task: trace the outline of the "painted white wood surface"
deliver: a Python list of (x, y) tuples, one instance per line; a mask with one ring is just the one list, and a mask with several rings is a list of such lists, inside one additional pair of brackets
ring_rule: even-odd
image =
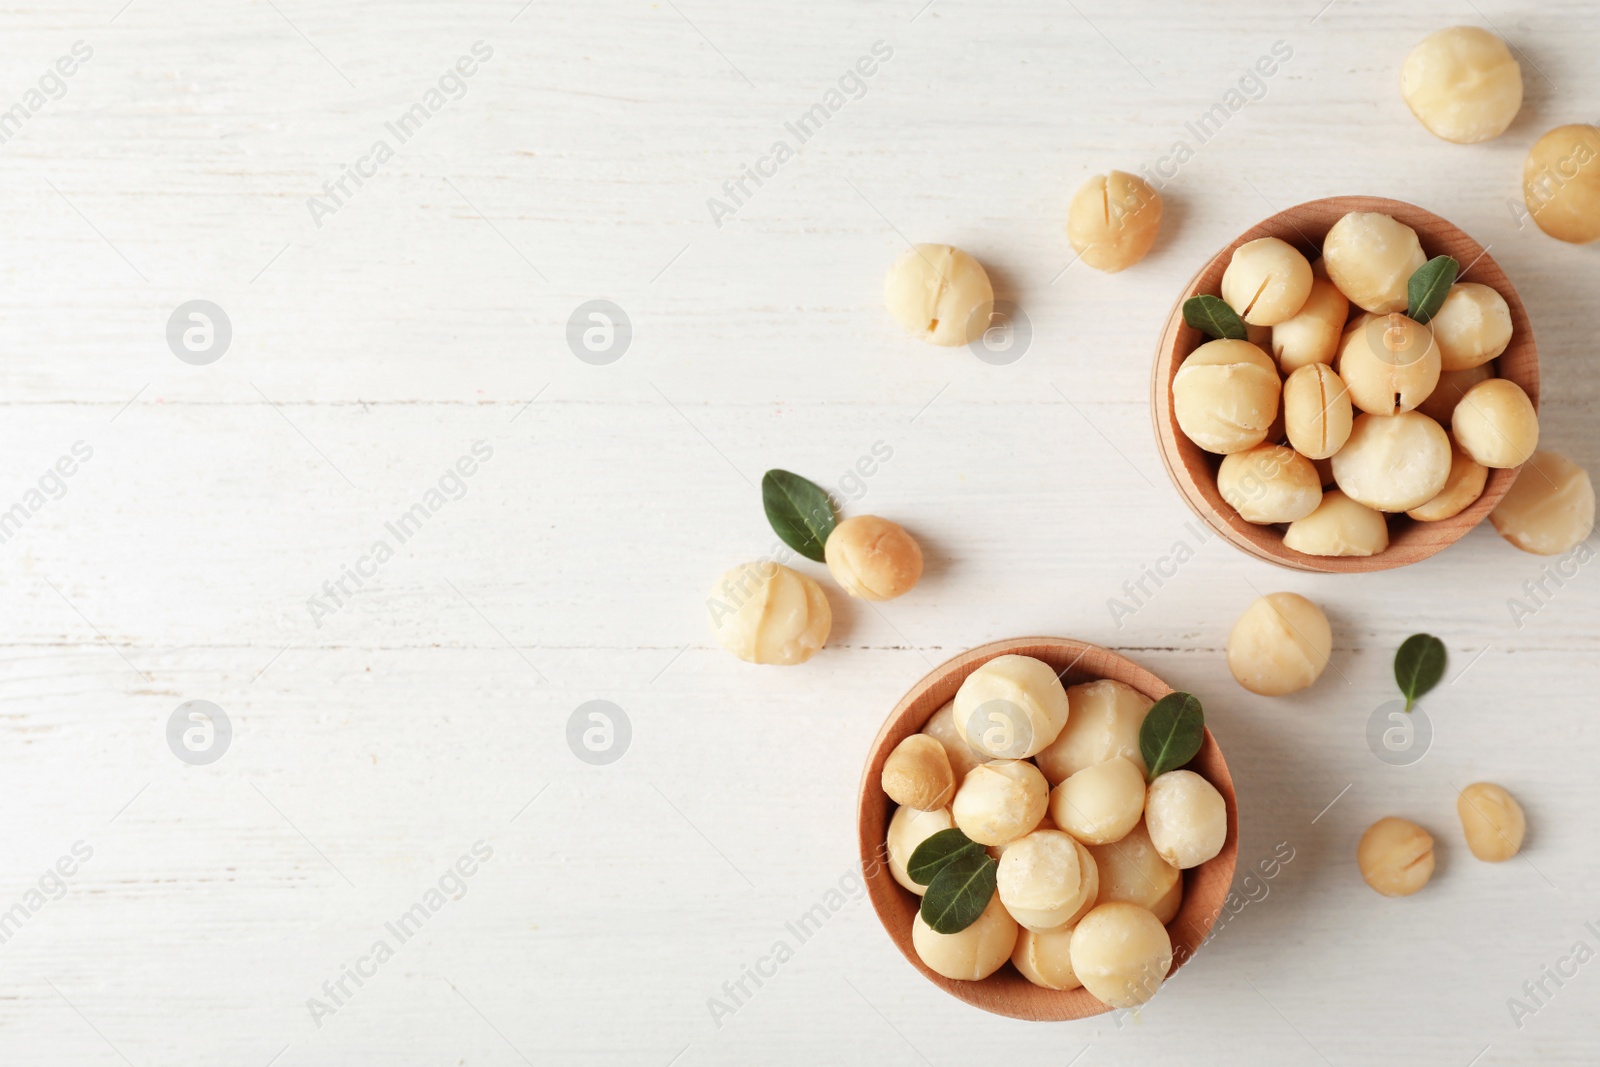
[[(1204, 256), (1273, 208), (1340, 192), (1390, 195), (1430, 206), (1490, 244), (1529, 304), (1544, 352), (1546, 442), (1600, 467), (1593, 343), (1600, 260), (1515, 224), (1521, 157), (1540, 131), (1600, 113), (1596, 6), (1568, 2), (1161, 4), (663, 0), (317, 3), (301, 0), (65, 0), (0, 12), (0, 110), (81, 39), (94, 55), (0, 150), (0, 511), (81, 440), (94, 454), (0, 551), (1, 911), (82, 840), (93, 856), (0, 947), (0, 1060), (8, 1064), (1017, 1063), (1592, 1063), (1600, 963), (1587, 964), (1518, 1028), (1506, 1004), (1600, 927), (1600, 864), (1593, 847), (1600, 598), (1586, 568), (1518, 627), (1506, 603), (1545, 566), (1485, 530), (1405, 573), (1322, 577), (1272, 570), (1213, 541), (1119, 627), (1106, 602), (1187, 534), (1188, 515), (1159, 468), (1145, 402), (1151, 350), (1173, 296)], [(1152, 1005), (1129, 1023), (1028, 1025), (983, 1016), (942, 997), (898, 957), (857, 893), (729, 1018), (707, 1006), (853, 870), (853, 793), (867, 743), (900, 693), (938, 660), (996, 637), (1068, 633), (1121, 649), (1205, 700), (1243, 806), (1241, 871), (1287, 841), (1296, 857)], [(753, 669), (714, 646), (701, 603), (714, 576), (772, 544), (752, 484), (772, 465), (833, 483), (879, 440), (894, 450), (855, 504), (916, 530), (931, 562), (916, 593), (873, 612), (836, 596), (833, 641), (804, 669)], [(1149, 261), (1118, 277), (1074, 267), (1061, 228), (1070, 191), (1089, 173), (1154, 163), (1278, 41), (1294, 54), (1167, 185), (1168, 225)], [(878, 287), (904, 238), (953, 242), (976, 254), (1033, 323), (1032, 347), (1010, 367), (904, 341), (881, 309)], [(1526, 110), (1507, 136), (1469, 149), (1432, 140), (1396, 92), (1399, 60), (1426, 31), (1459, 22), (1496, 26), (1525, 53)], [(1238, 690), (1219, 653), (1232, 620), (1258, 590), (1297, 589), (1324, 603), (1337, 628), (1335, 668), (1308, 694), (1273, 702)], [(1424, 629), (1448, 641), (1455, 681), (1428, 702), (1436, 740), (1414, 767), (1385, 767), (1363, 739), (1399, 640)], [(481, 39), (494, 50), (465, 88), (320, 228), (305, 204)], [(346, 607), (316, 625), (306, 605), (478, 441), (494, 455)], [(881, 40), (893, 58), (720, 229), (705, 204)], [(1425, 894), (1388, 902), (1359, 883), (1352, 852), (1361, 828), (1395, 812), (1434, 830), (1442, 864)], [(478, 841), (494, 850), (466, 887), (320, 1027), (307, 1005)], [(1452, 788), (1488, 777), (1520, 795), (1532, 825), (1525, 861), (1479, 865), (1460, 843)], [(623, 360), (600, 368), (574, 359), (563, 338), (573, 308), (602, 295), (625, 307), (636, 335)], [(235, 340), (219, 363), (190, 367), (168, 352), (163, 329), (174, 306), (199, 296), (226, 308)], [(163, 737), (174, 707), (198, 698), (224, 707), (236, 734), (218, 763), (185, 766)], [(634, 740), (619, 763), (589, 767), (567, 749), (567, 716), (590, 698), (625, 708)]]

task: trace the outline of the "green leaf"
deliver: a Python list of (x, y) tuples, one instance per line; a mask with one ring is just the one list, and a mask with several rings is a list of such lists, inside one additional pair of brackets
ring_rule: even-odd
[(1233, 308), (1217, 296), (1206, 294), (1191, 298), (1184, 303), (1182, 313), (1186, 323), (1213, 338), (1243, 340), (1247, 338), (1246, 325)]
[(1442, 677), (1447, 657), (1445, 646), (1438, 638), (1428, 634), (1415, 634), (1405, 640), (1397, 651), (1394, 662), (1395, 678), (1406, 700), (1405, 711), (1409, 712), (1417, 700), (1435, 687)]
[(934, 878), (922, 899), (920, 914), (929, 927), (940, 934), (953, 934), (965, 929), (977, 921), (989, 904), (996, 890), (997, 862), (981, 849), (946, 865)]
[(1426, 324), (1438, 313), (1458, 275), (1459, 262), (1450, 256), (1439, 256), (1430, 260), (1414, 272), (1408, 283), (1408, 317), (1421, 324)]
[(1150, 781), (1168, 771), (1182, 767), (1196, 755), (1204, 741), (1204, 718), (1200, 700), (1185, 692), (1174, 692), (1160, 699), (1151, 707), (1141, 725), (1139, 741), (1141, 753), (1147, 765), (1147, 773)]
[(958, 827), (937, 832), (926, 839), (916, 848), (907, 863), (906, 870), (909, 877), (919, 885), (929, 885), (940, 870), (950, 863), (968, 855), (985, 852), (984, 846), (972, 841)]
[(788, 471), (774, 469), (766, 472), (762, 482), (762, 494), (765, 513), (773, 529), (787, 545), (811, 560), (823, 563), (825, 541), (837, 523), (832, 501), (826, 492), (810, 481)]

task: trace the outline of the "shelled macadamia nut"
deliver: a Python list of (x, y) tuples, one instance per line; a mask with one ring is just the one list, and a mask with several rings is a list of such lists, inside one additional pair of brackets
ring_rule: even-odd
[(1061, 928), (1045, 931), (1034, 931), (1024, 928), (1019, 933), (1011, 958), (1018, 971), (1032, 983), (1044, 988), (1061, 991), (1079, 988), (1081, 984), (1072, 971), (1070, 955), (1072, 928)]
[(1071, 959), (1074, 973), (1085, 988), (1098, 999), (1115, 1008), (1135, 1007), (1148, 1001), (1159, 990), (1171, 968), (1172, 946), (1167, 930), (1149, 910), (1135, 905), (1116, 902), (1096, 906), (1075, 927), (1071, 943)]
[(1351, 326), (1342, 340), (1336, 370), (1348, 389), (1351, 402), (1365, 412), (1386, 416), (1412, 410), (1423, 402), (1435, 389), (1441, 373), (1441, 356), (1430, 329), (1401, 314), (1364, 316)]
[(1055, 741), (1068, 719), (1069, 709), (1067, 694), (1054, 668), (1036, 658), (1017, 655), (1003, 655), (985, 663), (966, 678), (955, 696), (954, 719), (956, 728), (971, 747), (994, 758), (1020, 759), (1030, 757)]
[(1184, 883), (1181, 877), (1174, 882), (1172, 886), (1150, 909), (1157, 919), (1165, 925), (1171, 923), (1178, 913), (1182, 905)]
[(1487, 482), (1488, 470), (1458, 448), (1453, 448), (1450, 470), (1443, 488), (1429, 501), (1406, 512), (1409, 517), (1418, 521), (1435, 522), (1454, 517), (1473, 503), (1481, 496)]
[(1381, 314), (1404, 311), (1408, 305), (1408, 285), (1411, 275), (1427, 261), (1414, 229), (1386, 214), (1370, 212), (1351, 212), (1337, 221), (1324, 239), (1323, 256), (1330, 279), (1349, 300), (1368, 313)]
[(1079, 771), (1119, 756), (1127, 758), (1143, 775), (1146, 769), (1139, 743), (1140, 728), (1153, 701), (1127, 684), (1111, 679), (1099, 679), (1069, 687), (1066, 691), (1070, 710), (1067, 722), (1055, 742), (1037, 754), (1036, 762), (1051, 784), (1058, 784)]
[(1105, 844), (1121, 840), (1141, 819), (1145, 801), (1145, 773), (1127, 757), (1117, 756), (1109, 760), (1080, 770), (1063, 781), (1052, 790), (1050, 801), (1050, 816), (1057, 826), (1085, 844)]
[(1341, 491), (1335, 489), (1325, 492), (1317, 510), (1310, 515), (1289, 525), (1282, 541), (1286, 547), (1308, 555), (1362, 557), (1378, 554), (1387, 549), (1389, 540), (1387, 524), (1383, 514), (1354, 501)]
[(1447, 481), (1451, 464), (1452, 449), (1449, 435), (1433, 420), (1412, 410), (1389, 417), (1365, 413), (1354, 420), (1352, 432), (1344, 447), (1331, 458), (1337, 486), (1353, 500), (1380, 511), (1401, 512), (1423, 505), (1439, 493)]
[(990, 760), (989, 755), (978, 752), (965, 742), (954, 723), (954, 703), (953, 699), (938, 709), (920, 731), (924, 734), (932, 737), (943, 746), (950, 763), (955, 782), (959, 784), (972, 768)]
[(1010, 959), (1018, 934), (1018, 925), (995, 895), (976, 922), (953, 935), (935, 932), (923, 919), (919, 911), (913, 921), (912, 941), (917, 954), (924, 964), (945, 978), (966, 981), (982, 980), (1001, 968)]
[(1260, 524), (1291, 522), (1314, 511), (1322, 496), (1320, 481), (1310, 461), (1293, 448), (1272, 444), (1262, 444), (1248, 450), (1227, 455), (1222, 459), (1217, 476), (1217, 487), (1224, 500), (1249, 522)]
[(895, 747), (886, 759), (881, 776), (881, 784), (885, 793), (898, 804), (922, 810), (942, 809), (949, 804), (954, 793), (954, 775), (943, 746), (933, 738), (921, 733), (908, 736)]
[(725, 573), (711, 591), (707, 604), (711, 627), (722, 646), (743, 660), (759, 664), (793, 665), (805, 662), (823, 647), (831, 627), (831, 609), (825, 593), (815, 580), (769, 560), (740, 565)]
[(1265, 237), (1245, 243), (1235, 250), (1221, 280), (1221, 298), (1232, 307), (1246, 323), (1258, 326), (1273, 326), (1294, 317), (1304, 306), (1311, 290), (1312, 276), (1310, 265), (1305, 256), (1288, 243), (1276, 237)]
[(884, 295), (888, 310), (907, 332), (920, 339), (941, 346), (965, 345), (981, 335), (989, 327), (994, 303), (993, 290), (984, 268), (969, 254), (948, 245), (922, 243), (897, 258), (886, 276)]
[(1098, 904), (1116, 901), (1128, 902), (1153, 910), (1168, 896), (1174, 885), (1182, 880), (1181, 872), (1161, 857), (1154, 846), (1145, 824), (1142, 820), (1125, 836), (1115, 843), (1086, 846), (1096, 864), (1099, 877)]
[(1270, 349), (1285, 376), (1303, 367), (1316, 363), (1331, 364), (1337, 353), (1349, 312), (1349, 302), (1333, 283), (1324, 277), (1314, 277), (1309, 294), (1300, 311), (1290, 318), (1276, 324), (1271, 329)]
[(1502, 134), (1518, 114), (1524, 97), (1521, 68), (1502, 39), (1478, 27), (1457, 26), (1435, 32), (1422, 40), (1407, 56), (1401, 71), (1401, 92), (1412, 113), (1434, 136), (1458, 144), (1471, 144), (1489, 140)]
[(1600, 126), (1575, 124), (1562, 126), (1547, 132), (1534, 144), (1525, 162), (1523, 176), (1526, 207), (1536, 224), (1548, 235), (1570, 243), (1587, 243), (1600, 239)]
[(1589, 537), (1595, 523), (1596, 497), (1590, 477), (1584, 469), (1559, 454), (1548, 451), (1536, 451), (1527, 463), (1489, 518), (1502, 537), (1523, 551), (1543, 555), (1556, 555), (1573, 549)]
[(1262, 442), (1278, 413), (1281, 384), (1275, 362), (1262, 350), (1246, 341), (1219, 339), (1202, 344), (1184, 360), (1172, 383), (1174, 412), (1180, 428), (1188, 438), (1205, 451), (1222, 454), (1241, 451)]
[(1098, 895), (1098, 874), (1092, 857), (1082, 845), (1069, 835), (1057, 830), (1033, 831), (1007, 847), (999, 863), (996, 875), (998, 895), (1009, 913), (1023, 926), (1032, 930), (1056, 929), (1076, 916)]
[(1462, 371), (1481, 365), (1502, 354), (1509, 344), (1513, 330), (1509, 305), (1495, 289), (1479, 283), (1467, 282), (1453, 285), (1441, 307), (1428, 324), (1439, 349), (1442, 371)]
[[(1026, 838), (1026, 835), (1001, 844), (985, 846), (985, 849), (989, 856), (997, 861), (1001, 860), (1007, 850)], [(1039, 822), (1030, 833), (1048, 830), (1055, 830), (1059, 829), (1053, 822), (1047, 810), (1046, 814)]]
[(830, 573), (838, 584), (851, 596), (874, 601), (890, 600), (907, 592), (916, 584), (922, 573), (923, 559), (919, 544), (898, 524), (876, 516), (862, 515), (848, 518), (839, 523), (827, 538), (824, 547), (825, 560)]
[(1144, 259), (1158, 235), (1162, 216), (1162, 200), (1158, 192), (1137, 176), (1114, 170), (1107, 175), (1096, 175), (1087, 180), (1074, 194), (1069, 206), (1067, 231), (1070, 243), (1087, 265), (1103, 272), (1118, 272)]
[(1145, 822), (1153, 845), (1164, 860), (1181, 870), (1196, 867), (1219, 854), (1226, 840), (1227, 826), (1226, 804), (1221, 794), (1212, 784), (1195, 772), (1187, 770), (1175, 770), (1161, 774), (1149, 784), (1145, 807)]
[(1414, 409), (1447, 427), (1452, 424), (1453, 412), (1465, 392), (1478, 383), (1494, 376), (1493, 361), (1464, 370), (1456, 371), (1442, 371), (1439, 382), (1432, 394)]
[(1328, 664), (1332, 646), (1331, 628), (1323, 611), (1315, 604), (1299, 594), (1279, 592), (1257, 598), (1238, 619), (1230, 634), (1227, 649), (1227, 664), (1236, 681), (1249, 691), (1266, 696), (1281, 696), (1307, 688), (1319, 678)]
[(1459, 446), (1477, 461), (1487, 467), (1496, 468), (1516, 467), (1526, 462), (1537, 449), (1539, 430), (1537, 414), (1528, 396), (1518, 385), (1506, 379), (1492, 378), (1474, 386), (1464, 394), (1453, 413), (1452, 432)]
[(1413, 822), (1392, 816), (1380, 819), (1369, 827), (1360, 840), (1357, 850), (1357, 860), (1363, 878), (1369, 886), (1382, 895), (1394, 897), (1411, 895), (1425, 886), (1431, 877), (1435, 864), (1433, 839), (1428, 832)]
[(890, 821), (886, 836), (886, 849), (890, 872), (895, 881), (918, 897), (925, 893), (926, 887), (912, 880), (905, 869), (910, 858), (920, 844), (935, 833), (955, 827), (949, 809), (925, 811), (902, 805), (896, 809)]
[(1352, 401), (1341, 377), (1326, 363), (1314, 362), (1301, 367), (1290, 374), (1283, 387), (1283, 402), (1288, 440), (1295, 450), (1310, 460), (1329, 458), (1342, 448), (1349, 435), (1353, 421)]
[(1525, 815), (1519, 803), (1501, 785), (1485, 782), (1478, 782), (1470, 785), (1460, 792), (1457, 802), (1458, 813), (1469, 849), (1477, 859), (1487, 862), (1503, 862), (1520, 852), (1526, 829)]
[(1032, 763), (1022, 760), (998, 760), (977, 767), (968, 773), (958, 788), (951, 809), (955, 823), (972, 841), (985, 845), (1000, 845), (1031, 832), (1044, 816), (1048, 805), (1049, 787), (1043, 776)]

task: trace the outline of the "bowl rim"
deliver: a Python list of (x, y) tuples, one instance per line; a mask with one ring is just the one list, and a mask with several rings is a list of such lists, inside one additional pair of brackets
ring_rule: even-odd
[[(933, 714), (949, 700), (964, 679), (984, 663), (1004, 654), (1044, 654), (1068, 662), (1057, 672), (1067, 686), (1099, 678), (1115, 678), (1155, 701), (1175, 690), (1137, 662), (1106, 648), (1068, 637), (1022, 637), (989, 642), (952, 657), (925, 674), (899, 700), (872, 741), (857, 796), (858, 844), (866, 890), (885, 933), (914, 968), (951, 996), (991, 1013), (1031, 1021), (1061, 1021), (1093, 1017), (1115, 1010), (1082, 989), (1055, 991), (1032, 985), (1009, 962), (991, 977), (976, 982), (947, 979), (925, 965), (912, 947), (909, 925), (898, 934), (894, 925), (906, 921), (917, 898), (895, 881), (888, 868), (884, 842), (894, 805), (881, 790), (882, 762), (903, 737), (919, 732)], [(1235, 789), (1222, 752), (1208, 726), (1200, 752), (1186, 766), (1204, 775), (1225, 798), (1228, 834), (1221, 853), (1204, 864), (1183, 871), (1184, 897), (1178, 914), (1166, 925), (1173, 942), (1173, 964), (1168, 980), (1203, 946), (1230, 893), (1238, 853), (1238, 813)]]
[[(1478, 272), (1480, 282), (1485, 276), (1506, 301), (1513, 320), (1513, 342), (1497, 361), (1497, 375), (1516, 382), (1539, 410), (1540, 378), (1537, 341), (1525, 306), (1509, 277), (1483, 246), (1453, 222), (1418, 205), (1382, 197), (1353, 195), (1318, 198), (1278, 211), (1251, 226), (1203, 264), (1184, 287), (1170, 311), (1159, 339), (1151, 377), (1151, 415), (1161, 462), (1188, 508), (1222, 539), (1255, 558), (1290, 569), (1323, 573), (1366, 573), (1402, 567), (1429, 558), (1458, 540), (1484, 520), (1509, 489), (1522, 468), (1491, 469), (1483, 492), (1475, 502), (1452, 518), (1423, 524), (1400, 514), (1390, 518), (1403, 524), (1398, 544), (1392, 522), (1390, 545), (1373, 556), (1326, 557), (1303, 554), (1283, 545), (1280, 526), (1248, 523), (1223, 501), (1215, 485), (1214, 464), (1220, 460), (1189, 442), (1177, 428), (1171, 384), (1184, 359), (1206, 338), (1182, 321), (1182, 304), (1188, 299), (1214, 287), (1203, 282), (1222, 268), (1238, 246), (1261, 237), (1280, 237), (1301, 249), (1321, 246), (1306, 235), (1300, 220), (1325, 233), (1328, 226), (1303, 217), (1366, 211), (1391, 215), (1415, 229), (1429, 256), (1444, 243), (1474, 256), (1461, 273)], [(1521, 372), (1507, 376), (1500, 360), (1513, 353)], [(1208, 471), (1204, 482), (1196, 472), (1197, 465)], [(1404, 536), (1421, 526), (1427, 533)]]

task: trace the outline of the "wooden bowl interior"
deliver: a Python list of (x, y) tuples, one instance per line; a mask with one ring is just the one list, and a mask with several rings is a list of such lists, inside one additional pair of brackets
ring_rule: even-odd
[[(883, 845), (894, 806), (881, 789), (881, 772), (887, 756), (904, 738), (919, 731), (939, 708), (952, 699), (965, 678), (985, 662), (1004, 654), (1032, 655), (1058, 669), (1066, 686), (1102, 678), (1124, 682), (1155, 701), (1173, 690), (1139, 665), (1106, 649), (1065, 638), (1021, 638), (983, 645), (944, 663), (916, 684), (895, 707), (873, 744), (862, 779), (858, 804), (859, 845), (869, 896), (891, 939), (910, 963), (930, 981), (965, 1002), (994, 1013), (1020, 1019), (1054, 1021), (1085, 1018), (1112, 1010), (1085, 990), (1055, 991), (1032, 985), (1009, 963), (991, 977), (974, 983), (942, 977), (922, 963), (912, 944), (912, 924), (921, 899), (900, 886), (890, 874)], [(1208, 729), (1200, 754), (1188, 765), (1214, 785), (1226, 800), (1228, 822), (1227, 839), (1221, 854), (1206, 863), (1183, 872), (1185, 894), (1178, 914), (1168, 926), (1174, 949), (1173, 973), (1199, 948), (1223, 906), (1232, 882), (1238, 849), (1238, 822), (1234, 786), (1221, 752)]]
[[(1385, 551), (1369, 557), (1322, 557), (1305, 555), (1283, 546), (1283, 527), (1256, 525), (1241, 518), (1222, 498), (1215, 479), (1222, 457), (1203, 451), (1177, 428), (1171, 384), (1185, 357), (1208, 338), (1182, 321), (1182, 303), (1195, 295), (1220, 293), (1221, 278), (1236, 248), (1248, 241), (1270, 236), (1285, 240), (1312, 258), (1319, 255), (1323, 239), (1336, 220), (1353, 211), (1386, 213), (1414, 228), (1427, 256), (1452, 255), (1462, 266), (1462, 279), (1489, 285), (1504, 297), (1512, 314), (1513, 336), (1509, 347), (1494, 363), (1497, 375), (1519, 385), (1538, 408), (1540, 381), (1536, 342), (1526, 310), (1509, 278), (1483, 247), (1449, 221), (1413, 205), (1377, 197), (1346, 196), (1312, 201), (1273, 215), (1239, 236), (1201, 269), (1175, 303), (1159, 344), (1152, 382), (1152, 407), (1159, 450), (1169, 474), (1194, 512), (1228, 541), (1257, 558), (1295, 569), (1333, 573), (1384, 570), (1420, 561), (1455, 542), (1489, 514), (1513, 483), (1520, 468), (1491, 470), (1485, 489), (1476, 502), (1451, 519), (1429, 523), (1412, 520), (1402, 514), (1389, 517), (1390, 543)], [(1352, 305), (1352, 318), (1361, 311)]]

